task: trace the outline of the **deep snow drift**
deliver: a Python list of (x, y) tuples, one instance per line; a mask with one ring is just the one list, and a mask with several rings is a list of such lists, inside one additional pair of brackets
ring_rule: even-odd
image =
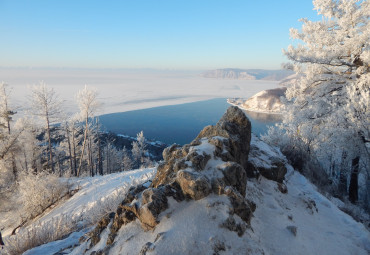
[[(164, 154), (165, 161), (159, 166), (152, 185), (136, 185), (136, 189), (130, 189), (130, 195), (123, 191), (121, 200), (125, 199), (118, 208), (115, 215), (107, 215), (92, 229), (73, 233), (65, 239), (34, 248), (25, 254), (52, 254), (60, 250), (64, 254), (344, 254), (370, 254), (370, 234), (365, 227), (340, 210), (333, 202), (321, 195), (307, 179), (293, 169), (279, 150), (266, 144), (254, 135), (250, 137), (237, 135), (232, 117), (224, 116), (215, 127), (208, 127), (189, 145), (168, 148)], [(91, 203), (98, 191), (100, 197), (109, 196), (118, 183), (135, 182), (142, 183), (154, 174), (152, 169), (93, 178), (70, 200), (48, 215), (56, 215), (64, 211), (81, 212), (76, 202), (83, 197)], [(250, 145), (238, 144), (238, 140), (250, 140)], [(246, 166), (248, 178), (239, 170)], [(249, 152), (248, 161), (245, 161), (245, 151)], [(242, 120), (236, 120), (242, 123), (248, 128), (248, 123)], [(77, 239), (82, 235), (85, 235), (79, 244)], [(100, 183), (105, 183), (101, 188), (96, 187)], [(248, 208), (255, 212), (249, 215)], [(240, 198), (239, 194), (245, 194), (244, 198)], [(240, 146), (244, 148), (236, 151)]]

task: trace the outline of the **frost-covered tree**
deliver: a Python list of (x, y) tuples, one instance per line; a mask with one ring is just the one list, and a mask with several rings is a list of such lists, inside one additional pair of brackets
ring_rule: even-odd
[(137, 134), (136, 142), (135, 140), (132, 144), (132, 155), (136, 165), (139, 166), (144, 167), (148, 166), (150, 161), (147, 155), (148, 153), (147, 149), (147, 145), (146, 140), (144, 136), (143, 131), (142, 131)]
[(18, 138), (18, 142), (23, 146), (19, 146), (18, 153), (16, 154), (17, 164), (20, 171), (27, 172), (39, 173), (42, 169), (41, 158), (42, 152), (42, 148), (40, 145), (40, 141), (36, 138), (40, 131), (39, 131), (36, 126), (31, 119), (24, 118), (17, 121), (14, 126), (18, 130), (24, 130)]
[[(285, 66), (298, 73), (300, 78), (296, 83), (287, 89), (286, 96), (288, 101), (287, 114), (281, 127), (284, 131), (280, 133), (280, 137), (275, 142), (285, 145), (285, 150), (300, 151), (310, 158), (315, 158), (335, 182), (339, 180), (339, 176), (344, 175), (349, 179), (349, 198), (354, 203), (357, 199), (358, 176), (360, 168), (369, 173), (369, 125), (370, 49), (370, 27), (369, 23), (370, 11), (369, 1), (361, 0), (313, 0), (314, 8), (323, 19), (317, 21), (302, 19), (302, 30), (290, 29), (291, 38), (301, 41), (295, 46), (291, 45), (283, 52), (291, 62)], [(279, 131), (275, 129), (270, 135), (274, 133), (276, 139)]]
[(53, 152), (53, 148), (51, 138), (51, 125), (56, 122), (60, 120), (60, 116), (61, 112), (62, 102), (57, 95), (53, 88), (47, 87), (45, 83), (41, 82), (40, 84), (33, 87), (32, 90), (31, 102), (32, 106), (32, 111), (33, 115), (38, 116), (44, 123), (47, 136), (48, 150), (49, 157), (48, 158), (48, 165), (52, 172), (54, 172)]
[(79, 176), (81, 169), (84, 156), (86, 147), (88, 145), (88, 137), (91, 130), (89, 129), (90, 123), (90, 122), (94, 116), (95, 116), (96, 112), (100, 106), (100, 104), (97, 98), (98, 94), (96, 90), (88, 88), (89, 87), (85, 86), (84, 89), (79, 91), (77, 95), (77, 100), (80, 111), (80, 115), (82, 120), (83, 121), (85, 126), (83, 142), (82, 148), (81, 155), (78, 168), (77, 171), (77, 176)]
[(105, 147), (103, 151), (104, 164), (106, 169), (106, 173), (111, 174), (109, 173), (117, 172), (121, 170), (121, 163), (122, 155), (121, 151), (117, 150), (117, 149), (113, 144), (112, 142), (108, 142)]
[(16, 178), (17, 172), (16, 165), (15, 161), (14, 150), (17, 144), (17, 135), (12, 137), (11, 128), (11, 123), (13, 116), (16, 112), (10, 105), (10, 94), (9, 90), (8, 85), (3, 82), (0, 85), (0, 137), (2, 145), (0, 149), (0, 159), (3, 160), (10, 154), (11, 167), (14, 175)]
[(122, 150), (122, 160), (123, 170), (129, 170), (133, 169), (134, 163), (133, 165), (133, 160), (132, 160), (130, 155), (129, 152), (125, 146)]
[(11, 127), (10, 122), (12, 121), (13, 115), (16, 114), (16, 111), (10, 107), (10, 95), (8, 85), (3, 82), (1, 83), (0, 84), (0, 126), (7, 129), (7, 130), (10, 135), (11, 131)]

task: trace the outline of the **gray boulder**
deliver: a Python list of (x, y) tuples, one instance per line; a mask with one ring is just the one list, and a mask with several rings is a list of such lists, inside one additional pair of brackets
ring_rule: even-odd
[(139, 200), (135, 201), (128, 205), (122, 205), (122, 208), (128, 211), (133, 213), (140, 221), (144, 229), (149, 229), (154, 228), (158, 223), (158, 217), (160, 213), (168, 208), (168, 203), (167, 198), (163, 189), (164, 188), (148, 188), (142, 192)]
[(177, 173), (177, 177), (176, 179), (180, 186), (183, 193), (186, 195), (190, 196), (191, 199), (198, 200), (209, 195), (211, 192), (211, 185), (208, 179), (204, 176), (196, 172), (192, 171), (191, 171), (182, 170)]

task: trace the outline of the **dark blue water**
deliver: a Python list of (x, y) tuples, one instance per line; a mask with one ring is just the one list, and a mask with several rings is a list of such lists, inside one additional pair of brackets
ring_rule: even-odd
[[(183, 144), (191, 142), (206, 125), (214, 125), (222, 116), (230, 105), (225, 101), (227, 100), (223, 98), (169, 106), (165, 106), (127, 112), (102, 115), (99, 118), (100, 122), (107, 131), (111, 131), (120, 134), (124, 134), (135, 137), (138, 132), (143, 131), (145, 137), (154, 140), (158, 140), (170, 144), (174, 143)], [(262, 114), (258, 114), (251, 112), (245, 112), (252, 124), (252, 132), (259, 134), (267, 132), (267, 125), (274, 125), (279, 119), (276, 115)]]

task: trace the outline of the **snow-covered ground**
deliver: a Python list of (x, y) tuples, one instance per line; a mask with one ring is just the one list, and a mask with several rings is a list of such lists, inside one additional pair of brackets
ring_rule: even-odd
[(273, 114), (280, 114), (284, 113), (285, 109), (285, 104), (281, 101), (281, 97), (285, 97), (286, 87), (280, 87), (278, 88), (270, 89), (259, 92), (251, 97), (247, 99), (243, 98), (234, 98), (228, 99), (228, 103), (229, 103), (242, 109), (255, 112)]
[[(52, 218), (60, 216), (66, 213), (72, 218), (78, 217), (87, 218), (87, 214), (91, 213), (99, 204), (107, 200), (116, 198), (118, 196), (124, 196), (125, 194), (131, 186), (140, 184), (152, 179), (156, 171), (155, 167), (147, 169), (143, 169), (131, 171), (126, 171), (118, 173), (96, 177), (85, 177), (73, 182), (79, 187), (80, 191), (79, 191), (67, 201), (53, 209), (50, 213), (39, 219), (39, 221), (46, 221)], [(118, 205), (114, 205), (115, 208)]]
[[(247, 190), (248, 197), (253, 199), (257, 205), (252, 222), (253, 233), (267, 254), (331, 254), (335, 255), (358, 254), (369, 254), (370, 250), (370, 234), (362, 224), (354, 221), (352, 217), (339, 210), (337, 206), (318, 192), (316, 188), (303, 176), (290, 167), (286, 176), (287, 182), (288, 194), (283, 194), (277, 191), (277, 187), (273, 182), (263, 179), (259, 183), (255, 182), (249, 182)], [(296, 229), (296, 235), (292, 232)]]
[[(140, 184), (146, 182), (154, 177), (157, 168), (150, 168), (148, 169), (144, 169), (129, 171), (107, 175), (94, 177), (88, 177), (76, 178), (74, 177), (69, 180), (73, 185), (72, 189), (79, 189), (79, 191), (66, 201), (59, 204), (45, 214), (31, 222), (28, 227), (32, 227), (41, 223), (45, 224), (47, 222), (55, 221), (63, 217), (66, 217), (78, 221), (83, 225), (89, 224), (89, 222), (93, 221), (100, 217), (108, 211), (114, 210), (120, 201), (121, 197), (125, 195), (128, 190), (131, 186)], [(12, 228), (9, 228), (2, 231), (3, 237), (6, 237), (10, 235)]]
[(22, 109), (27, 109), (27, 95), (30, 95), (30, 87), (43, 81), (50, 87), (54, 88), (61, 98), (65, 100), (65, 107), (68, 112), (77, 112), (77, 106), (74, 99), (77, 92), (83, 88), (85, 84), (98, 90), (100, 100), (103, 104), (99, 114), (103, 114), (141, 109), (167, 105), (171, 105), (205, 100), (214, 98), (241, 97), (247, 98), (262, 90), (274, 88), (278, 86), (278, 81), (223, 80), (203, 78), (199, 75), (200, 71), (187, 72), (173, 71), (131, 70), (112, 70), (62, 69), (0, 68), (0, 79), (8, 84), (13, 88), (12, 99)]
[[(133, 221), (120, 229), (109, 254), (137, 254), (141, 250), (145, 249), (148, 254), (214, 254), (215, 250), (220, 254), (271, 254), (275, 255), (296, 254), (322, 254), (345, 255), (352, 254), (367, 255), (370, 251), (370, 233), (365, 227), (340, 210), (336, 205), (317, 191), (316, 187), (309, 182), (306, 178), (287, 165), (288, 171), (286, 178), (287, 193), (283, 194), (278, 190), (276, 182), (261, 178), (248, 180), (246, 197), (256, 203), (257, 208), (251, 221), (251, 227), (242, 236), (238, 236), (236, 232), (232, 232), (221, 226), (229, 216), (230, 200), (226, 197), (211, 195), (197, 201), (188, 201), (178, 202), (169, 198), (170, 207), (159, 215), (160, 223), (151, 231), (143, 231), (139, 221)], [(89, 178), (81, 182), (81, 190), (72, 198), (45, 217), (49, 218), (67, 210), (78, 214), (97, 199), (108, 196), (120, 185), (129, 185), (125, 182), (136, 183), (143, 182), (154, 175), (154, 168), (99, 177)], [(77, 243), (77, 239), (86, 232), (80, 231), (72, 234), (67, 238), (34, 248), (24, 254), (30, 255), (35, 254), (52, 254)], [(77, 247), (65, 249), (63, 254), (84, 254), (88, 241)], [(101, 236), (101, 241), (92, 249), (85, 254), (104, 248), (108, 233), (105, 229)], [(265, 151), (267, 145), (255, 139), (251, 142)]]

